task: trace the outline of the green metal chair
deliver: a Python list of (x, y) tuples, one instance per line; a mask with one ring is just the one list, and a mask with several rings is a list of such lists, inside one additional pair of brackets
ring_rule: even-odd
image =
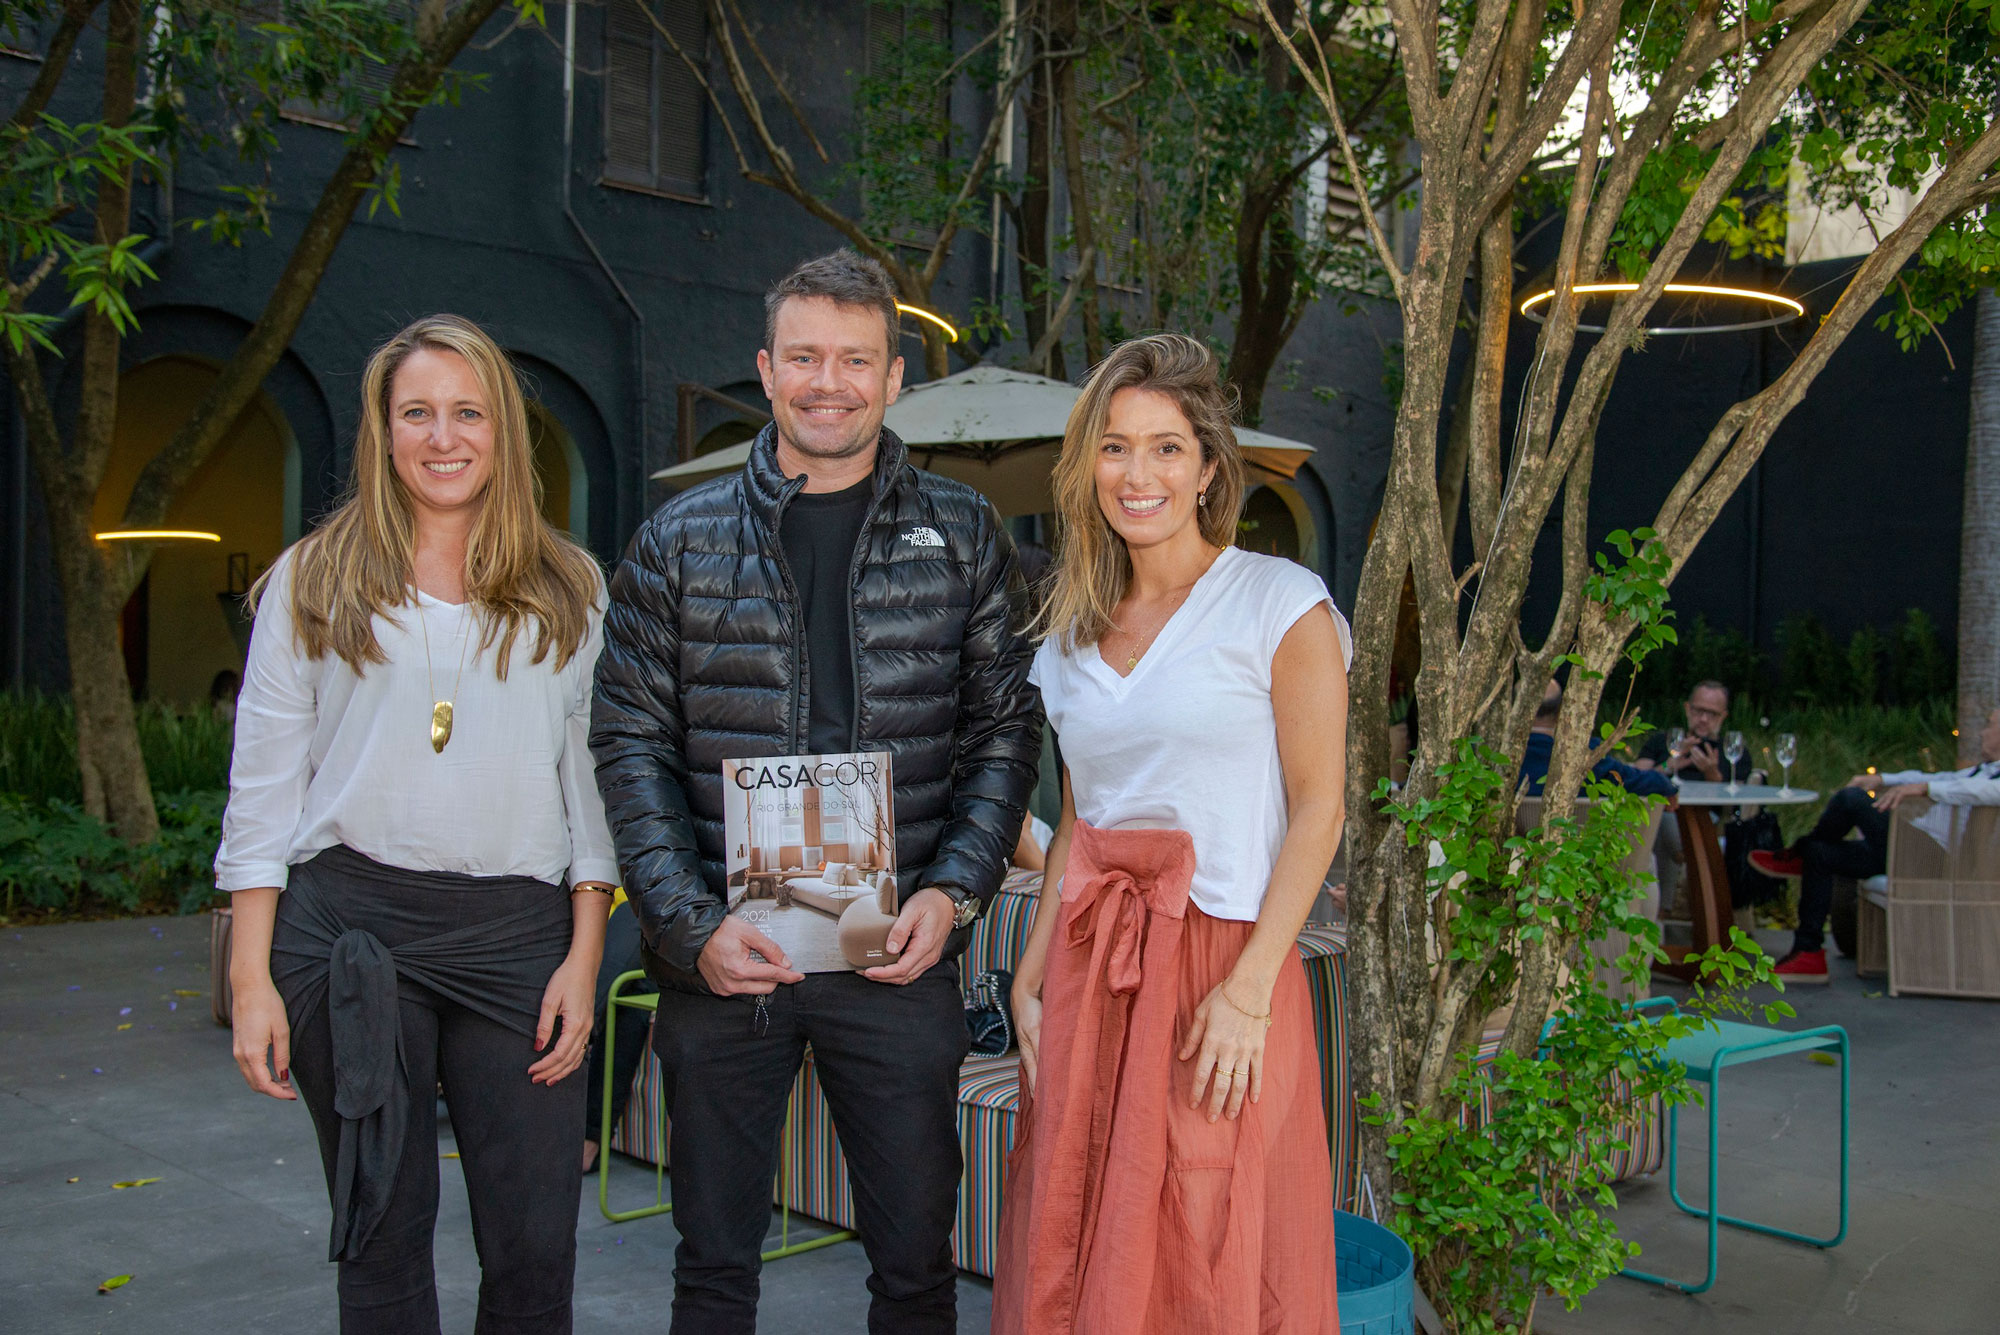
[[(658, 997), (654, 992), (627, 994), (624, 989), (647, 978), (641, 969), (621, 974), (611, 982), (602, 1037), (605, 1047), (598, 1164), (600, 1211), (608, 1221), (621, 1222), (671, 1212), (674, 1206), (665, 1196), (665, 1117), (655, 1117), (654, 1161), (656, 1185), (655, 1201), (649, 1205), (621, 1211), (612, 1211), (608, 1199), (611, 1150), (614, 1054), (617, 1028), (616, 1018), (619, 1007), (657, 1013)], [(782, 1155), (776, 1195), (780, 1205), (780, 1246), (762, 1253), (762, 1259), (767, 1262), (852, 1240), (859, 1236), (851, 1230), (837, 1230), (794, 1244), (789, 1241), (790, 1210), (788, 1203), (792, 1161), (790, 1127), (796, 1112), (797, 1086), (789, 1096), (785, 1129), (781, 1134)]]
[[(1732, 1021), (1714, 1021), (1706, 1028), (1668, 1042), (1661, 1060), (1684, 1064), (1688, 1078), (1707, 1084), (1707, 1204), (1703, 1209), (1689, 1205), (1681, 1195), (1678, 1182), (1678, 1104), (1670, 1111), (1668, 1177), (1671, 1200), (1683, 1212), (1706, 1220), (1707, 1229), (1707, 1272), (1700, 1282), (1692, 1284), (1630, 1268), (1620, 1271), (1624, 1276), (1690, 1295), (1702, 1293), (1714, 1285), (1718, 1270), (1718, 1230), (1719, 1224), (1828, 1249), (1843, 1242), (1849, 1224), (1850, 1074), (1849, 1036), (1841, 1026), (1829, 1025), (1796, 1032)], [(1718, 1145), (1722, 1074), (1726, 1068), (1780, 1057), (1827, 1051), (1836, 1052), (1840, 1082), (1839, 1224), (1832, 1236), (1818, 1237), (1721, 1213), (1719, 1202)], [(1673, 998), (1655, 998), (1632, 1007), (1636, 1012), (1679, 1009)]]

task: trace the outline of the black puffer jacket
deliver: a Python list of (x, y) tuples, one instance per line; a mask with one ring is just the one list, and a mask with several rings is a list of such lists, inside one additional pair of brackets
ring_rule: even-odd
[[(705, 991), (695, 961), (724, 916), (723, 760), (803, 751), (809, 710), (804, 630), (779, 534), (782, 514), (804, 479), (786, 479), (776, 465), (774, 428), (764, 428), (743, 471), (693, 488), (667, 502), (639, 530), (614, 575), (596, 684), (591, 743), (629, 897), (635, 902), (654, 978), (666, 985)], [(912, 468), (899, 439), (882, 432), (873, 499), (856, 549), (851, 612), (857, 704), (855, 749), (892, 753), (897, 853), (903, 886), (953, 885), (985, 901), (997, 886), (1018, 836), (1040, 749), (1041, 709), (1027, 677), (1032, 651), (1017, 631), (1014, 552), (988, 502), (968, 486)], [(963, 948), (962, 931), (947, 946), (947, 956)]]

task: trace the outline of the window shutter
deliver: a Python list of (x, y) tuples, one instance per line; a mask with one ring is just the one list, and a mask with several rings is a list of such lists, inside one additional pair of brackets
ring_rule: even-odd
[[(658, 149), (657, 182), (660, 188), (695, 195), (705, 194), (705, 94), (683, 58), (663, 41), (659, 41)], [(672, 33), (682, 52), (699, 67), (706, 66), (706, 11), (703, 0), (659, 0), (659, 13), (663, 26)]]
[[(706, 65), (707, 25), (704, 0), (607, 0), (605, 86), (605, 179), (673, 193), (699, 196), (705, 194), (706, 95), (681, 53), (701, 67)], [(677, 53), (647, 16), (649, 11), (680, 47)]]
[(605, 177), (629, 184), (653, 187), (656, 181), (653, 111), (655, 82), (654, 53), (657, 37), (645, 15), (638, 8), (639, 0), (610, 0), (606, 7), (605, 92)]

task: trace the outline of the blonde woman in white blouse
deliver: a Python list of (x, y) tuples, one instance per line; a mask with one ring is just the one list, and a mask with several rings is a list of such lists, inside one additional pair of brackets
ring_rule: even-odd
[(582, 1084), (595, 981), (616, 865), (587, 745), (591, 681), (602, 638), (603, 582), (592, 558), (540, 518), (522, 392), (504, 353), (480, 328), (454, 316), (415, 322), (375, 352), (365, 372), (352, 495), (320, 528), (283, 555), (257, 587), (257, 619), (241, 693), (217, 884), (232, 894), (235, 1057), (251, 1089), (278, 1099), (304, 1098), (317, 1129), (335, 1215), (329, 1257), (338, 1262), (342, 1335), (436, 1335), (439, 1317), (430, 1259), (438, 1196), (435, 1089), (442, 1085), (457, 1137), (483, 1269), (478, 1329), (496, 1335), (570, 1331)]

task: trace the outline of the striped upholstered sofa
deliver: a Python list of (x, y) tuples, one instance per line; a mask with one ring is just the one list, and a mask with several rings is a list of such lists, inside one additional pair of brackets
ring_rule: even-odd
[[(961, 1268), (990, 1277), (994, 1270), (1002, 1186), (1019, 1103), (1018, 1060), (1012, 1053), (998, 1058), (971, 1057), (962, 1069), (959, 1090), (959, 1126), (965, 1165), (954, 1244), (954, 1257)], [(1308, 924), (1297, 942), (1313, 998), (1337, 1204), (1355, 1209), (1357, 1125), (1345, 1046), (1345, 943), (1338, 930)], [(792, 1170), (781, 1202), (796, 1212), (843, 1227), (853, 1226), (854, 1211), (844, 1163), (809, 1052), (792, 1099), (784, 1158)], [(1018, 871), (1008, 877), (973, 934), (961, 966), (968, 973), (1011, 966), (1025, 943), (1039, 891), (1040, 873)], [(656, 1137), (660, 1085), (657, 1061), (648, 1050), (623, 1121), (614, 1131), (611, 1147), (650, 1162)], [(1648, 1118), (1637, 1134), (1624, 1137), (1632, 1146), (1621, 1177), (1656, 1171), (1665, 1159), (1659, 1118)]]

